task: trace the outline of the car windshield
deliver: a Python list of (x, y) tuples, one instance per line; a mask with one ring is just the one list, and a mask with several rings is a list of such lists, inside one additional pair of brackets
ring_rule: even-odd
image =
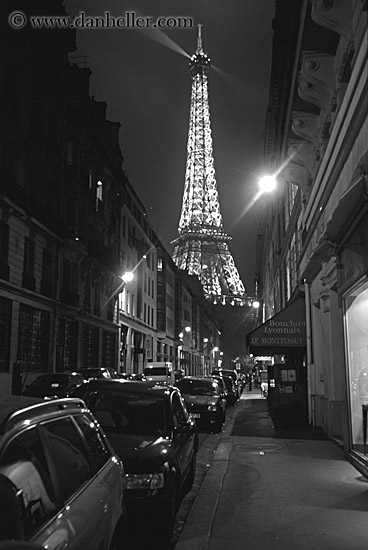
[(32, 386), (35, 387), (46, 388), (51, 387), (68, 386), (69, 377), (66, 375), (45, 375), (39, 377), (32, 382)]
[(109, 378), (109, 373), (106, 371), (102, 369), (96, 368), (97, 369), (91, 368), (89, 369), (83, 369), (78, 372), (81, 372), (85, 377), (90, 378)]
[(107, 433), (131, 434), (153, 436), (161, 436), (165, 434), (165, 405), (163, 396), (149, 395), (141, 393), (106, 390), (93, 390), (83, 398), (88, 407), (92, 410), (96, 418), (106, 432)]
[(182, 379), (176, 383), (177, 386), (183, 394), (200, 395), (206, 395), (210, 396), (219, 394), (219, 387), (216, 381), (204, 380)]
[(168, 372), (166, 367), (146, 367), (144, 370), (145, 377), (146, 376), (165, 376), (169, 373)]

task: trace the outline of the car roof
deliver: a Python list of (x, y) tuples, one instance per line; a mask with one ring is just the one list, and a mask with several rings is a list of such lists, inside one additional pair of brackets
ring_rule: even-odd
[(70, 398), (46, 400), (43, 398), (12, 395), (0, 396), (0, 434), (3, 434), (17, 424), (36, 417), (69, 409), (75, 410), (85, 408), (85, 405), (81, 399), (77, 398)]
[(185, 376), (179, 380), (177, 381), (180, 382), (183, 380), (208, 380), (213, 378), (211, 375), (209, 376)]
[(66, 372), (65, 371), (63, 372), (43, 373), (37, 376), (36, 379), (41, 378), (45, 378), (45, 377), (49, 378), (56, 377), (68, 377), (78, 375), (80, 376), (80, 373), (76, 371)]
[(150, 394), (154, 393), (163, 395), (177, 391), (175, 387), (152, 381), (140, 381), (121, 379), (98, 379), (94, 380), (90, 380), (83, 385), (92, 388), (114, 389), (120, 391), (132, 391), (137, 393)]

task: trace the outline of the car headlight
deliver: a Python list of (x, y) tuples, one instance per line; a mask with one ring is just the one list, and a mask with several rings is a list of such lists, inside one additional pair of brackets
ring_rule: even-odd
[(164, 486), (164, 473), (155, 473), (153, 474), (126, 474), (126, 488), (129, 490), (153, 490), (161, 488)]
[(141, 474), (125, 474), (126, 485), (126, 489), (131, 490), (156, 490), (164, 487), (165, 483), (165, 479), (166, 475), (169, 470), (169, 465), (167, 461), (162, 465), (161, 472), (157, 472), (152, 474), (147, 473)]
[(210, 412), (216, 412), (218, 409), (217, 405), (213, 404), (211, 404), (207, 406), (207, 410)]

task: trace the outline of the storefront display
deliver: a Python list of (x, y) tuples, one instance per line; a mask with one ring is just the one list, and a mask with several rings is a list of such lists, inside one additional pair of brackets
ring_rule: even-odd
[(351, 439), (351, 449), (360, 453), (366, 454), (366, 426), (368, 399), (368, 281), (366, 281), (356, 288), (345, 297), (345, 323), (346, 343), (349, 408)]

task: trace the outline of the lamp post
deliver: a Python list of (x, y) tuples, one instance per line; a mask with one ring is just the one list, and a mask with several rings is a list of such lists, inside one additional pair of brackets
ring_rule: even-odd
[(122, 282), (119, 286), (118, 291), (118, 304), (119, 312), (118, 310), (120, 329), (120, 348), (119, 359), (120, 371), (123, 367), (125, 368), (127, 364), (130, 360), (131, 349), (130, 347), (128, 351), (128, 342), (131, 342), (131, 327), (127, 326), (124, 330), (123, 325), (120, 321), (120, 311), (124, 311), (126, 308), (126, 298), (124, 293), (126, 285), (134, 279), (134, 273), (130, 271), (125, 272), (119, 276)]

